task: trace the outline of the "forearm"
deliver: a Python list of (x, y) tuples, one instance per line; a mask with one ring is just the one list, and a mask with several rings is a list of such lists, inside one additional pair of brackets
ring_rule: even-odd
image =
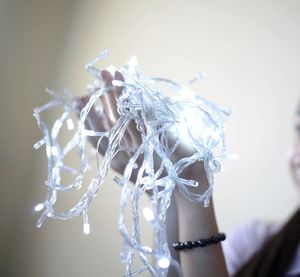
[[(194, 203), (188, 200), (177, 190), (174, 192), (178, 216), (179, 236), (178, 240), (182, 242), (189, 241), (195, 241), (204, 238), (208, 238), (219, 233), (214, 210), (213, 201), (211, 200), (210, 205), (205, 208), (202, 203)], [(211, 244), (204, 247), (199, 247), (183, 250), (179, 250), (180, 256), (179, 256), (181, 267), (185, 277), (208, 276), (219, 277), (228, 276), (227, 270), (220, 242), (216, 244)], [(199, 163), (192, 166), (189, 170), (184, 173), (182, 177), (195, 180), (202, 185), (193, 192), (202, 193), (207, 187), (206, 173), (202, 163)]]
[[(166, 222), (167, 239), (170, 250), (171, 257), (177, 261), (179, 263), (180, 263), (179, 254), (179, 252), (175, 250), (172, 246), (174, 242), (179, 240), (179, 235), (178, 216), (176, 202), (173, 193), (172, 197), (170, 207), (168, 208)], [(172, 266), (171, 266), (168, 272), (168, 277), (177, 277), (178, 275), (177, 270)]]
[[(208, 208), (204, 208), (202, 203), (192, 203), (180, 196), (177, 197), (179, 232), (179, 241), (193, 241), (202, 238), (208, 238), (218, 233), (218, 229), (215, 217), (213, 204), (212, 200)], [(206, 276), (228, 276), (228, 275), (222, 250), (220, 243), (206, 246), (206, 247), (200, 247), (179, 251), (180, 255), (180, 263), (185, 277)]]

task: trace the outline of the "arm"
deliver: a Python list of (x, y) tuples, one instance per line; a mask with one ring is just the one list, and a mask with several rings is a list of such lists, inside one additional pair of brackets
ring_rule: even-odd
[[(176, 241), (181, 241), (196, 240), (200, 238), (207, 238), (218, 233), (218, 230), (212, 202), (208, 208), (204, 208), (202, 203), (192, 203), (184, 198), (179, 192), (175, 191), (172, 203), (169, 209), (167, 222), (168, 242), (171, 244)], [(208, 276), (227, 276), (227, 271), (220, 243), (202, 248), (197, 248), (178, 251), (171, 249), (172, 257), (176, 259), (180, 262), (185, 277)], [(99, 131), (105, 130), (107, 126), (112, 125), (118, 118), (116, 99), (121, 93), (120, 88), (115, 88), (113, 92), (99, 99), (103, 103), (104, 112), (104, 116), (100, 118), (91, 110), (87, 124), (89, 128)], [(198, 164), (198, 166), (194, 165), (188, 170), (184, 171), (182, 175), (184, 178), (193, 179), (202, 184), (207, 184), (206, 176), (204, 167)], [(136, 146), (140, 144), (141, 136), (133, 123), (128, 126), (124, 139), (124, 144), (128, 146)], [(130, 153), (124, 155), (115, 160), (112, 165), (115, 170), (122, 174), (129, 158), (130, 158)], [(120, 80), (124, 77), (116, 71), (116, 76), (112, 77), (108, 71), (102, 71), (102, 77), (106, 82), (107, 85), (111, 86), (113, 78)], [(180, 157), (189, 155), (190, 149), (180, 147), (174, 154), (175, 161)], [(101, 154), (105, 153), (106, 145), (99, 145), (98, 149)], [(88, 99), (82, 98), (83, 102), (87, 102)], [(168, 276), (172, 276), (172, 271)]]
[[(218, 229), (214, 212), (213, 202), (212, 200), (208, 208), (203, 207), (202, 203), (192, 203), (185, 199), (181, 196), (177, 195), (176, 197), (178, 210), (179, 234), (179, 241), (196, 240), (200, 238), (207, 238), (218, 233)], [(203, 248), (198, 247), (193, 249), (185, 250), (180, 250), (180, 263), (185, 277), (202, 276), (228, 276), (228, 275), (222, 250), (220, 242)]]
[[(180, 264), (185, 277), (204, 276), (214, 276), (219, 277), (228, 276), (228, 274), (222, 249), (221, 243), (210, 245), (203, 248), (199, 247), (186, 250), (173, 250), (172, 243), (178, 241), (193, 241), (202, 238), (208, 238), (218, 233), (218, 229), (214, 211), (213, 200), (206, 209), (202, 203), (192, 203), (183, 196), (176, 190), (174, 194), (173, 205), (172, 203), (169, 209), (168, 214), (173, 220), (167, 220), (167, 233), (169, 246), (171, 250), (172, 257), (177, 260)], [(203, 185), (207, 184), (206, 173), (201, 163), (193, 166), (181, 177), (192, 179)], [(170, 272), (168, 276), (170, 277), (177, 276), (174, 272)], [(174, 225), (174, 217), (178, 219)], [(200, 188), (195, 188), (199, 192)]]
[[(177, 261), (180, 265), (180, 256), (179, 252), (172, 247), (172, 244), (177, 241), (179, 241), (179, 227), (178, 216), (177, 205), (174, 194), (173, 193), (170, 205), (167, 211), (166, 223), (167, 241), (169, 246), (171, 257)], [(175, 268), (171, 266), (168, 271), (168, 277), (176, 277), (179, 275), (178, 274)]]

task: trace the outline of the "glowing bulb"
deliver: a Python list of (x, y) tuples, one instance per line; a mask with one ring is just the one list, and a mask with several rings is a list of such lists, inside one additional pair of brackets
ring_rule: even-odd
[(88, 221), (88, 215), (86, 210), (84, 211), (83, 212), (83, 220), (84, 222), (83, 227), (83, 231), (85, 235), (88, 235), (90, 232), (90, 225)]
[(43, 139), (41, 139), (41, 140), (37, 142), (33, 145), (34, 149), (38, 149), (43, 145), (45, 144), (45, 140)]
[(155, 217), (153, 212), (151, 208), (147, 207), (146, 206), (143, 210), (143, 214), (146, 220), (150, 222), (154, 220)]
[(163, 268), (164, 269), (168, 268), (170, 265), (170, 261), (167, 257), (163, 257), (159, 259), (158, 263), (159, 267)]
[(51, 152), (52, 156), (58, 156), (59, 152), (58, 154), (58, 150), (56, 146), (52, 146), (51, 148)]
[(113, 80), (112, 83), (113, 86), (122, 87), (123, 86), (123, 82), (118, 80)]
[(146, 253), (152, 253), (152, 251), (153, 251), (151, 247), (147, 246), (144, 246), (143, 249)]
[(83, 227), (83, 231), (85, 235), (91, 234), (90, 233), (90, 224), (88, 223), (84, 223)]
[(34, 210), (37, 212), (38, 212), (44, 209), (44, 204), (43, 203), (39, 203), (39, 204), (35, 206)]
[(74, 128), (74, 124), (72, 119), (70, 118), (69, 118), (66, 123), (67, 125), (68, 130), (73, 130)]

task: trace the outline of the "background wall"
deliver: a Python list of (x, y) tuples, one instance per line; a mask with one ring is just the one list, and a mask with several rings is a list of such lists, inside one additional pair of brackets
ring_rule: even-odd
[(120, 190), (113, 184), (106, 183), (92, 207), (91, 215), (92, 231), (89, 237), (82, 235), (82, 218), (64, 222), (54, 222), (50, 220), (38, 231), (34, 226), (36, 217), (31, 208), (44, 197), (45, 191), (42, 185), (45, 175), (46, 164), (43, 151), (33, 151), (32, 144), (41, 137), (32, 115), (33, 108), (49, 100), (43, 89), (48, 86), (60, 90), (67, 88), (81, 96), (91, 79), (84, 70), (84, 64), (103, 49), (110, 49), (112, 54), (103, 64), (121, 66), (134, 54), (138, 57), (143, 73), (150, 76), (163, 76), (182, 82), (189, 80), (198, 72), (204, 70), (208, 78), (195, 86), (201, 95), (226, 107), (234, 107), (235, 111), (228, 120), (227, 129), (228, 150), (239, 155), (239, 160), (226, 162), (227, 170), (217, 176), (214, 198), (220, 229), (229, 232), (239, 223), (255, 217), (271, 220), (284, 220), (295, 209), (298, 199), (289, 179), (286, 163), (286, 154), (292, 138), (292, 118), (299, 95), (300, 48), (300, 2), (296, 0), (232, 1), (206, 1), (202, 0), (178, 1), (33, 1), (1, 0), (0, 5), (0, 128), (1, 195), (0, 254), (0, 276), (57, 277), (74, 276), (122, 276), (123, 268), (119, 261), (120, 238), (116, 227)]

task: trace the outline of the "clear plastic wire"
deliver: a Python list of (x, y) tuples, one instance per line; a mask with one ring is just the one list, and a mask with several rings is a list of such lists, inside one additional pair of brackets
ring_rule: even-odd
[[(45, 146), (48, 163), (48, 176), (45, 182), (47, 193), (45, 201), (36, 205), (35, 210), (41, 214), (36, 224), (39, 228), (47, 217), (63, 220), (69, 219), (79, 215), (83, 215), (83, 228), (85, 235), (91, 231), (88, 219), (88, 209), (104, 181), (109, 169), (119, 153), (130, 153), (130, 158), (127, 163), (122, 178), (115, 177), (114, 181), (122, 187), (118, 227), (123, 240), (121, 260), (125, 264), (126, 276), (135, 276), (147, 270), (155, 276), (166, 276), (169, 266), (173, 266), (178, 270), (178, 275), (183, 276), (178, 263), (171, 258), (166, 237), (166, 215), (175, 187), (190, 201), (203, 202), (204, 206), (208, 206), (213, 190), (214, 174), (220, 170), (220, 159), (226, 158), (224, 122), (229, 112), (202, 97), (187, 86), (162, 78), (149, 78), (141, 74), (136, 58), (132, 58), (125, 66), (119, 69), (125, 81), (113, 80), (112, 86), (105, 86), (101, 76), (102, 69), (97, 68), (95, 64), (108, 55), (109, 51), (105, 51), (85, 66), (87, 70), (95, 79), (95, 83), (89, 87), (90, 98), (80, 112), (77, 107), (80, 99), (67, 93), (61, 94), (48, 90), (54, 100), (34, 110), (34, 116), (43, 134), (43, 138), (33, 145), (35, 149)], [(95, 155), (97, 162), (97, 171), (77, 204), (63, 212), (56, 212), (55, 207), (58, 193), (81, 190), (90, 159), (86, 147), (87, 139), (96, 140), (96, 149), (100, 148), (103, 138), (108, 142), (102, 160), (97, 150)], [(113, 87), (122, 87), (122, 92), (117, 101), (117, 110), (119, 117), (112, 127), (102, 132), (86, 128), (90, 110), (96, 107), (97, 112), (102, 113), (104, 108), (97, 104), (98, 98), (111, 92)], [(151, 224), (155, 237), (155, 249), (143, 244), (140, 223), (139, 205), (141, 196), (149, 193), (149, 204), (145, 209), (144, 216)], [(195, 193), (190, 190), (202, 184), (181, 176), (182, 172), (189, 167), (203, 162), (209, 186), (201, 193)], [(128, 126), (133, 121), (141, 137), (140, 145), (132, 147), (124, 144), (123, 139)], [(64, 108), (61, 116), (56, 119), (53, 125), (48, 127), (42, 116), (45, 111), (54, 110)], [(75, 169), (66, 164), (65, 159), (74, 149), (79, 149), (80, 169)], [(75, 134), (64, 147), (59, 144), (58, 137), (62, 129), (66, 127), (70, 130), (75, 128)], [(62, 171), (66, 171), (76, 176), (75, 181), (70, 184), (62, 184)], [(174, 155), (182, 145), (188, 145), (190, 154), (174, 160)], [(132, 226), (127, 227), (125, 213), (131, 208)], [(202, 72), (190, 81), (189, 85), (203, 78)], [(135, 258), (141, 263), (140, 268), (135, 268)], [(166, 96), (165, 89), (171, 90), (173, 96)], [(77, 124), (73, 123), (74, 115), (78, 116)], [(130, 183), (136, 175), (134, 184)]]

